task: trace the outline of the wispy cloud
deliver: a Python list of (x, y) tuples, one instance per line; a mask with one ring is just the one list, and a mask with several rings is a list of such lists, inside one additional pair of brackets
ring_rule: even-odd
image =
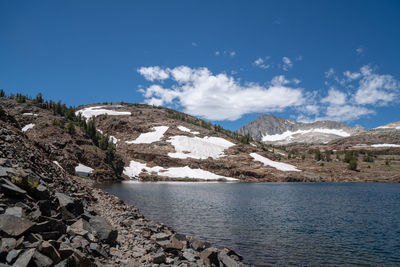
[(197, 43), (196, 42), (192, 42), (192, 44), (190, 44), (194, 47), (197, 47)]
[(357, 56), (358, 55), (359, 55), (363, 56), (365, 51), (366, 50), (362, 47), (360, 47), (356, 49)]
[(259, 58), (254, 61), (253, 64), (254, 65), (262, 69), (267, 69), (271, 67), (271, 65), (266, 63), (266, 61), (270, 58), (269, 56), (264, 58)]
[(291, 60), (289, 60), (291, 59), (287, 57), (283, 57), (282, 60), (283, 63), (282, 68), (284, 71), (288, 71), (289, 69), (293, 67), (293, 64)]
[[(212, 120), (235, 120), (248, 113), (281, 111), (287, 108), (302, 105), (305, 100), (303, 94), (302, 89), (289, 86), (290, 81), (283, 76), (276, 77), (270, 82), (268, 86), (264, 86), (254, 83), (246, 83), (242, 84), (234, 78), (224, 73), (214, 74), (206, 68), (191, 68), (187, 66), (181, 66), (174, 68), (162, 68), (156, 66), (140, 68), (138, 72), (150, 81), (155, 81), (157, 77), (164, 78), (166, 72), (169, 76), (169, 78), (174, 84), (169, 88), (164, 88), (160, 85), (154, 84), (145, 89), (140, 90), (145, 98), (145, 102), (149, 104), (160, 105), (177, 105), (183, 108), (186, 113), (193, 115), (200, 116)], [(152, 73), (156, 70), (159, 71), (159, 74)], [(150, 71), (153, 75), (147, 75)]]

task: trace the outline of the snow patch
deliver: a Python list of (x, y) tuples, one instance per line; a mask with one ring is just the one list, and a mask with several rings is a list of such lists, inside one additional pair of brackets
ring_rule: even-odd
[(295, 166), (285, 163), (273, 161), (256, 153), (253, 153), (249, 154), (254, 160), (262, 162), (264, 165), (272, 167), (282, 171), (300, 171), (302, 170), (298, 170)]
[(168, 129), (170, 127), (166, 126), (159, 126), (151, 128), (155, 131), (141, 134), (138, 138), (132, 141), (126, 141), (127, 144), (149, 144), (155, 142), (160, 141), (164, 134)]
[(182, 136), (173, 136), (166, 142), (170, 142), (174, 147), (176, 151), (175, 153), (168, 153), (169, 157), (184, 159), (189, 158), (202, 159), (206, 159), (209, 157), (216, 159), (225, 156), (223, 152), (226, 148), (236, 145), (222, 138), (216, 137), (203, 137), (205, 138)]
[[(109, 139), (115, 144), (117, 144), (118, 140), (119, 141), (121, 140), (116, 138), (116, 137), (109, 135)], [(104, 134), (102, 130), (98, 129), (97, 130), (98, 132), (102, 134)]]
[[(131, 112), (124, 112), (106, 109), (102, 108), (105, 106), (93, 106), (95, 107), (90, 107), (84, 108), (75, 112), (75, 115), (78, 116), (79, 114), (80, 113), (82, 117), (85, 117), (87, 121), (88, 120), (92, 117), (95, 117), (101, 115), (111, 115), (115, 116), (120, 115), (131, 115)], [(116, 107), (118, 106), (113, 106)]]
[(80, 175), (87, 176), (92, 173), (94, 169), (84, 165), (80, 163), (79, 164), (79, 165), (75, 167), (75, 173), (76, 175)]
[(131, 160), (129, 166), (124, 168), (123, 173), (128, 176), (132, 178), (138, 177), (141, 172), (146, 171), (149, 173), (155, 172), (158, 176), (162, 176), (172, 178), (187, 178), (207, 180), (213, 180), (224, 179), (230, 181), (235, 181), (239, 179), (230, 177), (220, 176), (205, 170), (199, 169), (193, 169), (187, 166), (183, 167), (177, 167), (165, 168), (157, 166), (155, 167), (147, 167), (147, 165), (143, 163), (138, 162)]
[(183, 126), (179, 126), (177, 127), (180, 131), (187, 132), (191, 133), (195, 135), (199, 134), (199, 132), (197, 131), (193, 131), (192, 133), (191, 129), (187, 128)]
[(38, 115), (39, 114), (29, 113), (24, 113), (21, 115), (26, 116), (33, 116), (37, 117)]
[(64, 170), (62, 166), (57, 162), (59, 161), (53, 161), (53, 163), (63, 170)]
[(400, 147), (400, 145), (396, 144), (374, 144), (370, 146), (376, 148), (387, 147)]
[(266, 135), (262, 137), (262, 141), (266, 142), (271, 141), (291, 140), (295, 137), (293, 136), (299, 134), (302, 135), (312, 133), (316, 133), (331, 134), (340, 136), (344, 137), (348, 137), (351, 135), (350, 134), (343, 130), (339, 129), (335, 129), (315, 128), (317, 129), (302, 130), (298, 130), (293, 132), (291, 131), (287, 131), (281, 134), (270, 135)]
[(32, 123), (29, 124), (24, 126), (21, 130), (24, 132), (25, 132), (30, 129), (31, 129), (36, 125)]

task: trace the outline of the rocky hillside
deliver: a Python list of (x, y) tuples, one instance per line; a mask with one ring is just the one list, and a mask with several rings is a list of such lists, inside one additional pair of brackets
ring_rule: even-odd
[[(15, 120), (25, 137), (37, 146), (55, 166), (64, 170), (70, 175), (84, 175), (98, 182), (134, 179), (150, 181), (163, 180), (178, 180), (189, 181), (204, 180), (249, 181), (255, 182), (272, 181), (397, 181), (400, 177), (400, 165), (396, 158), (399, 151), (398, 140), (390, 137), (393, 130), (383, 129), (375, 131), (383, 134), (369, 138), (377, 147), (356, 147), (363, 142), (357, 137), (364, 136), (370, 131), (337, 140), (328, 144), (303, 144), (284, 146), (271, 145), (251, 140), (250, 138), (226, 130), (220, 127), (174, 110), (140, 104), (128, 104), (124, 103), (112, 104), (106, 103), (82, 106), (75, 109), (68, 108), (58, 103), (34, 99), (22, 101), (18, 97), (0, 98), (1, 107)], [(349, 149), (360, 150), (361, 156), (367, 150), (373, 152), (376, 159), (374, 163), (364, 163), (360, 155), (356, 167), (348, 168), (349, 161), (344, 156)], [(385, 165), (384, 153), (390, 158), (391, 166)], [(329, 152), (329, 156), (315, 156), (317, 150), (324, 155)], [(382, 142), (393, 145), (389, 147), (379, 147)], [(287, 119), (282, 124), (292, 124)]]
[(275, 144), (304, 143), (327, 143), (336, 139), (350, 136), (361, 133), (365, 131), (362, 127), (356, 127), (352, 128), (340, 122), (330, 121), (319, 121), (311, 123), (301, 123), (292, 121), (288, 119), (278, 117), (266, 114), (260, 116), (254, 121), (237, 130), (237, 133), (243, 135), (247, 135), (258, 141), (266, 143)]
[[(146, 219), (134, 208), (125, 204), (121, 200), (93, 187), (93, 181), (72, 175), (52, 161), (51, 155), (40, 142), (35, 141), (21, 130), (27, 121), (20, 121), (0, 106), (0, 233), (1, 240), (0, 249), (0, 266), (35, 266), (39, 267), (52, 266), (143, 266), (157, 265), (194, 266), (245, 266), (239, 261), (243, 258), (230, 249), (218, 249), (205, 242), (175, 232), (166, 226)], [(38, 110), (38, 116), (26, 115), (35, 117), (44, 116), (43, 110)], [(36, 127), (42, 121), (28, 121)], [(33, 109), (32, 105), (24, 108)]]

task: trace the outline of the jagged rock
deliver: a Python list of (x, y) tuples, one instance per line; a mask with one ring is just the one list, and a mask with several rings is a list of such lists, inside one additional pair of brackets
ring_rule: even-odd
[(26, 191), (17, 186), (6, 179), (2, 178), (1, 180), (2, 184), (1, 185), (1, 189), (6, 196), (16, 197), (21, 198), (25, 198), (27, 193)]
[(25, 217), (25, 213), (23, 209), (20, 207), (10, 207), (6, 209), (5, 214), (14, 216), (22, 218), (23, 217)]
[(200, 257), (204, 262), (207, 266), (216, 265), (214, 266), (219, 266), (218, 253), (219, 252), (218, 249), (212, 247), (204, 250), (200, 253)]
[(161, 263), (165, 262), (166, 258), (166, 256), (164, 252), (159, 252), (161, 253), (157, 253), (155, 256), (154, 254), (153, 263), (157, 264), (161, 264)]
[(96, 231), (98, 236), (100, 240), (109, 244), (113, 244), (116, 240), (118, 235), (117, 229), (116, 231), (103, 217), (97, 216), (92, 217), (89, 222), (92, 228)]
[(222, 263), (228, 267), (238, 267), (242, 266), (238, 263), (238, 261), (233, 258), (229, 255), (231, 250), (224, 248), (226, 249), (224, 249), (218, 253), (218, 258)]
[(171, 236), (171, 242), (169, 246), (171, 248), (182, 250), (182, 249), (187, 247), (187, 237), (185, 235), (179, 234), (175, 234)]
[(198, 257), (196, 256), (194, 251), (191, 249), (185, 249), (182, 255), (185, 259), (191, 262), (195, 262)]
[(162, 233), (158, 233), (151, 236), (151, 239), (155, 241), (162, 241), (169, 240), (170, 236), (170, 235), (160, 232)]
[(63, 260), (71, 256), (74, 252), (73, 248), (69, 245), (63, 242), (64, 243), (61, 243), (59, 248), (58, 251), (60, 255), (62, 260)]
[(39, 207), (40, 211), (43, 215), (48, 217), (51, 216), (51, 207), (52, 209), (51, 201), (47, 199), (43, 200), (39, 200), (37, 203)]
[(7, 255), (6, 259), (7, 263), (11, 264), (18, 256), (22, 251), (23, 250), (18, 250), (14, 249), (10, 251)]
[(15, 236), (13, 237), (19, 236), (23, 234), (31, 228), (34, 224), (34, 223), (27, 219), (14, 216), (10, 215), (8, 215), (2, 214), (4, 215), (0, 215), (0, 230), (10, 236)]
[(203, 242), (193, 238), (190, 241), (190, 245), (193, 249), (197, 251), (201, 251), (211, 246), (211, 244), (207, 242)]
[[(0, 177), (6, 177), (10, 174), (8, 173), (12, 174), (15, 174), (16, 172), (17, 171), (13, 168), (4, 167), (0, 167)], [(3, 161), (5, 161), (4, 158)]]
[(53, 261), (48, 257), (44, 255), (37, 251), (36, 250), (33, 256), (33, 261), (36, 265), (38, 267), (47, 267), (52, 265), (53, 263)]
[(43, 254), (50, 258), (55, 263), (56, 263), (60, 262), (61, 258), (60, 254), (58, 252), (54, 246), (49, 242), (47, 241), (43, 241), (39, 247), (39, 251)]
[(21, 254), (13, 265), (14, 266), (18, 267), (29, 266), (27, 265), (31, 262), (33, 255), (34, 255), (36, 250), (35, 248), (32, 248), (25, 251), (25, 252)]
[(1, 241), (0, 251), (0, 255), (7, 253), (12, 250), (16, 247), (16, 240), (13, 238), (2, 238)]
[(81, 236), (77, 235), (79, 236), (75, 236), (71, 241), (71, 246), (74, 248), (84, 248), (89, 245), (89, 243), (86, 239)]
[(50, 195), (50, 194), (47, 187), (42, 184), (40, 184), (30, 192), (30, 195), (35, 198), (39, 200), (45, 200), (49, 199)]
[(109, 258), (108, 257), (106, 253), (101, 245), (97, 243), (90, 243), (90, 247), (89, 247), (93, 254), (97, 256), (101, 256), (105, 258)]
[(82, 214), (84, 211), (82, 202), (78, 200), (74, 200), (74, 199), (62, 193), (55, 193), (56, 197), (58, 200), (61, 207), (65, 207), (69, 212), (78, 216)]

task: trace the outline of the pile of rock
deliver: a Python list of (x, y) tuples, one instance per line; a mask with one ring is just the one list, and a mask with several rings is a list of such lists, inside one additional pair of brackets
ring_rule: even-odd
[(84, 265), (91, 266), (98, 266), (106, 263), (110, 256), (109, 251), (111, 246), (115, 244), (118, 233), (106, 220), (89, 209), (85, 209), (86, 202), (57, 191), (49, 190), (48, 184), (33, 174), (21, 175), (22, 171), (11, 168), (0, 167), (0, 187), (1, 191), (0, 222), (1, 247), (0, 256), (0, 262), (16, 266), (26, 266), (30, 265), (37, 266), (80, 266)]

